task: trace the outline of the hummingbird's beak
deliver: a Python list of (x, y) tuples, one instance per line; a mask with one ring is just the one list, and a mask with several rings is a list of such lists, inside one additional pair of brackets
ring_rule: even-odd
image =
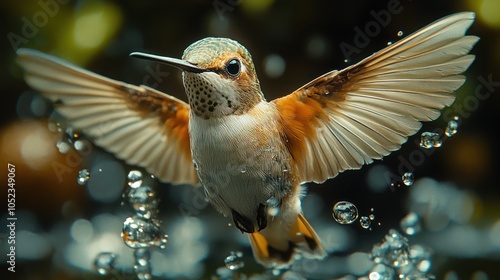
[(151, 60), (154, 61), (169, 65), (180, 69), (184, 71), (196, 73), (206, 72), (208, 70), (201, 68), (200, 68), (195, 65), (183, 60), (173, 58), (154, 55), (138, 52), (134, 52), (129, 55), (131, 56), (143, 59)]

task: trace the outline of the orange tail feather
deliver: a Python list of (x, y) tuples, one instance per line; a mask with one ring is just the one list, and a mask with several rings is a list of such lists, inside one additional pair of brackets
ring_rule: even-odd
[(284, 224), (275, 220), (269, 227), (262, 231), (249, 234), (249, 238), (252, 246), (253, 251), (257, 261), (268, 267), (281, 268), (287, 267), (293, 262), (295, 253), (299, 253), (306, 258), (322, 259), (326, 256), (325, 252), (316, 233), (302, 214), (299, 214), (295, 222), (289, 227), (284, 227)]

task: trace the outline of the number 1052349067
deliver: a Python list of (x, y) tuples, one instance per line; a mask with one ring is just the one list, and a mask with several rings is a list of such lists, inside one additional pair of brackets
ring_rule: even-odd
[(8, 215), (12, 217), (13, 216), (15, 216), (15, 175), (16, 177), (15, 170), (15, 165), (8, 163), (7, 170), (8, 168), (7, 183), (8, 187), (7, 190), (8, 192), (7, 197)]

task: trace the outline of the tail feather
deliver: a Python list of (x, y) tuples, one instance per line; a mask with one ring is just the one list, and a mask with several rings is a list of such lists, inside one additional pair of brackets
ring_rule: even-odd
[(262, 231), (249, 234), (249, 238), (251, 243), (254, 254), (258, 262), (268, 267), (279, 268), (283, 268), (289, 266), (293, 262), (295, 253), (299, 253), (304, 257), (314, 259), (321, 259), (325, 257), (326, 253), (321, 244), (319, 238), (314, 230), (302, 214), (299, 214), (297, 218), (290, 227), (284, 227), (282, 222), (273, 221), (271, 226)]

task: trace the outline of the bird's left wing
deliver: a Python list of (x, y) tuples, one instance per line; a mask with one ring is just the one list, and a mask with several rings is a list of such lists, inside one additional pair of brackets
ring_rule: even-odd
[(301, 181), (322, 182), (347, 169), (357, 169), (398, 149), (407, 140), (408, 136), (415, 134), (421, 127), (421, 121), (435, 120), (443, 107), (451, 105), (455, 99), (454, 91), (464, 83), (465, 77), (461, 75), (474, 60), (474, 55), (467, 54), (479, 38), (475, 36), (465, 36), (466, 31), (474, 21), (475, 15), (471, 11), (451, 15), (433, 23), (365, 59), (358, 63), (340, 71), (333, 71), (321, 76), (288, 95), (273, 101), (278, 109), (280, 121), (288, 149), (295, 160)]
[(55, 57), (30, 49), (17, 49), (19, 63), (25, 71), (25, 80), (32, 87), (54, 102), (56, 110), (64, 116), (72, 126), (90, 136), (95, 144), (113, 153), (119, 158), (130, 164), (141, 166), (164, 182), (197, 184), (198, 180), (191, 158), (188, 129), (189, 113), (189, 105), (179, 99), (143, 85), (135, 86), (107, 78), (83, 69)]

